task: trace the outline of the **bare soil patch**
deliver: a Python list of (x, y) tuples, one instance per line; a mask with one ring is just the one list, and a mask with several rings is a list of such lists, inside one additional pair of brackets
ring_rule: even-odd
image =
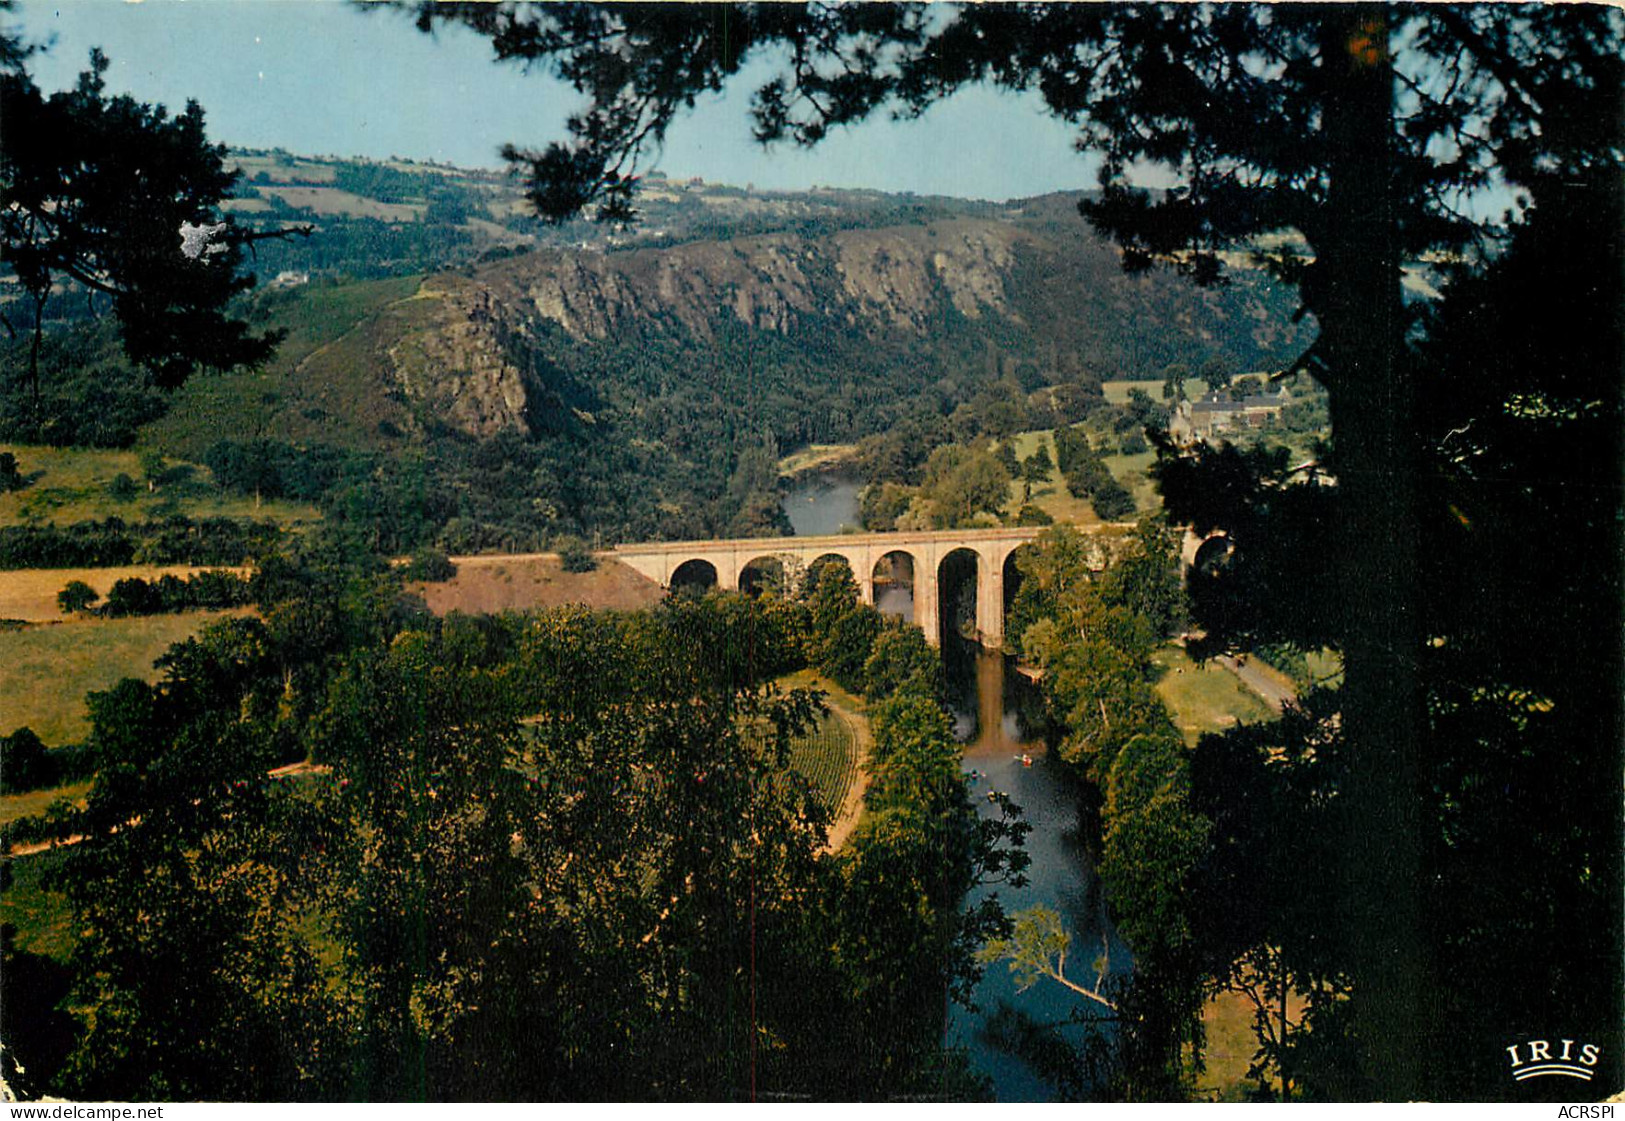
[(580, 604), (595, 609), (633, 610), (659, 602), (665, 593), (661, 587), (617, 560), (602, 558), (594, 572), (566, 573), (555, 554), (533, 554), (521, 556), (453, 557), (458, 575), (446, 582), (410, 584), (408, 590), (422, 597), (431, 611), (440, 616), (456, 610), (467, 615)]

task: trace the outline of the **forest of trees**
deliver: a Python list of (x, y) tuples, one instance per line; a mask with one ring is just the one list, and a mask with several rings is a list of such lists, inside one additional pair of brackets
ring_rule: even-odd
[(194, 520), (177, 515), (128, 525), (119, 518), (74, 523), (63, 528), (47, 524), (0, 527), (0, 571), (23, 569), (105, 567), (138, 564), (236, 565), (273, 554), (283, 533), (273, 522), (257, 522), (219, 517)]

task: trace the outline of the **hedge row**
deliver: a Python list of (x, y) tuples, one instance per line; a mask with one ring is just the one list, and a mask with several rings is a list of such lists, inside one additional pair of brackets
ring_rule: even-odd
[(282, 533), (274, 523), (212, 518), (197, 521), (181, 516), (130, 525), (118, 518), (80, 522), (67, 526), (15, 526), (0, 528), (0, 569), (107, 567), (143, 563), (161, 564), (236, 565), (273, 551)]

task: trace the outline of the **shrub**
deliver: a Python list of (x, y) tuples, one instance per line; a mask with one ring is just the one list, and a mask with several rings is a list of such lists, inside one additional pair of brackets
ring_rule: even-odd
[(1090, 497), (1090, 501), (1098, 517), (1106, 521), (1118, 520), (1134, 512), (1136, 508), (1132, 495), (1112, 478), (1108, 483), (1099, 486)]
[(131, 501), (138, 496), (139, 489), (133, 478), (126, 473), (120, 471), (108, 485), (109, 494), (116, 501), (123, 503)]
[(1058, 458), (1068, 490), (1076, 497), (1089, 499), (1098, 517), (1104, 520), (1116, 520), (1133, 512), (1136, 508), (1133, 497), (1114, 477), (1086, 438), (1074, 428), (1056, 431)]
[(60, 611), (65, 614), (86, 611), (100, 596), (89, 584), (81, 580), (72, 580), (60, 590), (57, 597), (57, 603)]
[(555, 539), (554, 547), (561, 559), (563, 569), (568, 572), (577, 573), (592, 571), (597, 567), (597, 559), (580, 538), (566, 535)]
[(193, 574), (185, 583), (174, 602), (165, 604), (168, 609), (175, 610), (184, 607), (209, 608), (225, 608), (243, 605), (250, 602), (250, 582), (248, 578), (225, 570), (210, 570)]
[(0, 792), (13, 793), (33, 789), (46, 783), (52, 769), (45, 746), (31, 729), (25, 726), (8, 736), (0, 736)]
[(902, 486), (889, 481), (878, 485), (872, 484), (864, 489), (860, 509), (860, 517), (863, 528), (872, 531), (886, 532), (895, 529), (898, 517), (905, 513), (917, 492), (917, 488)]
[(115, 583), (101, 609), (103, 614), (110, 617), (134, 616), (199, 609), (224, 609), (251, 603), (250, 579), (228, 571), (211, 570), (194, 574), (184, 580), (172, 574), (165, 574), (152, 584), (139, 578), (121, 579)]
[(928, 644), (921, 630), (889, 619), (873, 641), (862, 671), (864, 694), (871, 700), (881, 699), (902, 691), (908, 691), (932, 698), (941, 697), (945, 691), (940, 654)]
[(433, 548), (423, 548), (413, 553), (405, 571), (408, 579), (420, 581), (438, 582), (452, 579), (457, 574), (457, 569), (444, 552)]
[(23, 726), (8, 736), (0, 736), (0, 793), (11, 794), (58, 786), (91, 776), (95, 769), (94, 756), (81, 744), (49, 750), (31, 729)]
[(118, 580), (110, 590), (103, 605), (102, 612), (109, 617), (118, 617), (149, 614), (161, 609), (160, 601), (155, 589), (144, 580), (132, 577)]

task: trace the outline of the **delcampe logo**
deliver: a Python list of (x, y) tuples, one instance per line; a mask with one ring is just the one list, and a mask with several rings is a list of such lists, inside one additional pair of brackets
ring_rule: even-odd
[(1505, 1048), (1511, 1057), (1511, 1071), (1513, 1079), (1519, 1081), (1547, 1075), (1564, 1076), (1590, 1080), (1599, 1061), (1600, 1049), (1597, 1045), (1586, 1043), (1577, 1045), (1575, 1040), (1563, 1039), (1554, 1044), (1546, 1040), (1530, 1040)]

